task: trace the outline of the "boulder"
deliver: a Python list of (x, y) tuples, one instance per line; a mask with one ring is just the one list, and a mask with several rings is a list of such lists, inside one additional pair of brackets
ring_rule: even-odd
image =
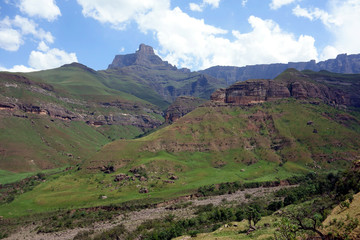
[(140, 187), (139, 193), (147, 193), (150, 191), (146, 188), (142, 187), (141, 189)]

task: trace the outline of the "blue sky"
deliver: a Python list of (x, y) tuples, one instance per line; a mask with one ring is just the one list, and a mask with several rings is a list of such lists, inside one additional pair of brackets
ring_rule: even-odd
[(216, 65), (242, 66), (246, 65), (295, 61), (308, 61), (312, 59), (319, 61), (334, 57), (341, 53), (355, 54), (360, 52), (360, 0), (180, 0), (10, 0), (2, 0), (0, 4), (0, 71), (30, 71), (54, 68), (70, 62), (77, 61), (97, 70), (106, 69), (116, 54), (134, 53), (141, 42), (153, 46), (158, 55), (178, 67), (187, 67), (195, 71)]

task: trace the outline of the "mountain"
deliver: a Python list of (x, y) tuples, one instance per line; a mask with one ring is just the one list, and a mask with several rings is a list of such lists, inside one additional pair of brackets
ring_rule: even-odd
[(118, 138), (133, 138), (149, 130), (156, 128), (164, 122), (160, 108), (138, 97), (119, 90), (112, 89), (103, 84), (103, 75), (81, 64), (74, 63), (55, 69), (29, 73), (0, 73), (0, 169), (15, 172), (21, 172), (36, 171), (64, 166), (66, 164), (79, 164), (105, 144)]
[[(80, 208), (116, 204), (131, 201), (143, 201), (157, 202), (192, 194), (201, 186), (235, 181), (248, 182), (281, 181), (292, 176), (300, 176), (313, 172), (325, 172), (344, 169), (357, 159), (360, 153), (360, 119), (358, 113), (344, 111), (320, 102), (316, 103), (311, 99), (286, 98), (250, 106), (240, 106), (231, 104), (211, 102), (202, 105), (170, 125), (142, 138), (127, 140), (118, 140), (107, 144), (89, 158), (85, 160), (80, 171), (73, 170), (56, 178), (51, 178), (30, 192), (23, 194), (5, 206), (0, 206), (0, 215), (9, 216), (26, 215), (26, 209), (31, 209), (35, 212), (54, 210), (61, 208)], [(99, 198), (99, 196), (107, 196), (106, 200)]]
[(349, 55), (345, 54), (341, 54), (336, 57), (336, 59), (331, 59), (317, 63), (314, 59), (308, 62), (290, 62), (287, 64), (283, 64), (279, 63), (275, 64), (271, 64), (249, 65), (244, 67), (224, 66), (215, 66), (198, 72), (202, 73), (207, 74), (216, 78), (225, 80), (226, 86), (228, 86), (238, 81), (242, 81), (250, 79), (272, 79), (288, 68), (294, 68), (300, 71), (305, 70), (319, 71), (324, 70), (331, 72), (337, 73), (352, 74), (360, 73), (360, 54)]
[(305, 71), (301, 72), (295, 69), (287, 69), (273, 80), (261, 79), (250, 80), (236, 83), (226, 89), (220, 89), (212, 94), (211, 99), (218, 102), (229, 103), (237, 105), (248, 105), (292, 97), (300, 99), (320, 99), (324, 102), (333, 106), (354, 107), (360, 107), (360, 74), (337, 74), (324, 71), (319, 72)]
[(112, 69), (116, 69), (135, 65), (139, 65), (150, 68), (154, 69), (163, 70), (176, 70), (178, 69), (174, 66), (173, 66), (167, 62), (162, 60), (159, 56), (155, 55), (153, 48), (144, 44), (140, 44), (139, 49), (134, 54), (120, 55), (116, 55), (112, 63), (108, 66), (108, 70)]
[[(113, 61), (105, 71), (100, 71), (103, 75), (112, 77), (110, 79), (106, 78), (105, 84), (115, 89), (128, 89), (127, 92), (139, 97), (143, 94), (149, 91), (154, 91), (164, 99), (169, 102), (173, 102), (178, 96), (193, 96), (208, 99), (213, 91), (220, 87), (225, 87), (224, 82), (203, 73), (191, 72), (187, 69), (178, 69), (167, 62), (162, 60), (159, 56), (155, 55), (153, 48), (147, 45), (141, 44), (138, 51), (134, 54), (116, 55)], [(158, 104), (150, 99), (146, 99), (154, 104)]]
[[(299, 197), (286, 191), (293, 189), (306, 198), (308, 193), (320, 192), (324, 197), (323, 187), (331, 186), (334, 179), (344, 179), (339, 175), (334, 174), (352, 165), (360, 154), (360, 118), (358, 104), (359, 74), (338, 74), (322, 71), (318, 72), (289, 69), (272, 80), (262, 79), (239, 82), (213, 93), (210, 101), (181, 96), (170, 105), (165, 116), (168, 122), (160, 127), (156, 124), (164, 122), (163, 113), (159, 108), (145, 99), (162, 100), (147, 85), (129, 78), (126, 84), (120, 81), (121, 75), (114, 75), (119, 70), (95, 71), (79, 64), (70, 64), (57, 69), (25, 74), (0, 73), (0, 125), (1, 169), (15, 171), (35, 171), (36, 176), (14, 183), (0, 184), (0, 222), (1, 238), (14, 234), (21, 228), (20, 238), (25, 235), (46, 238), (62, 236), (76, 239), (108, 230), (118, 237), (124, 232), (145, 229), (156, 234), (152, 229), (158, 223), (150, 221), (166, 212), (180, 218), (200, 214), (199, 222), (208, 223), (204, 216), (214, 219), (229, 211), (216, 208), (234, 206), (237, 210), (244, 211), (237, 205), (254, 200), (270, 201), (262, 206), (268, 212), (268, 205), (273, 201), (280, 203), (278, 210), (293, 195), (293, 202)], [(194, 199), (207, 194), (220, 193), (213, 214), (203, 209), (212, 208), (213, 200), (207, 198), (200, 208)], [(258, 191), (268, 192), (269, 188), (244, 189), (259, 186), (277, 186), (283, 195), (271, 195), (264, 199)], [(67, 163), (74, 165), (51, 175), (36, 172), (41, 169), (62, 166)], [(298, 189), (294, 186), (284, 186), (293, 183), (305, 182), (323, 175), (319, 183)], [(149, 89), (148, 94), (141, 98), (129, 93), (136, 84)], [(234, 204), (230, 197), (233, 192), (241, 188), (244, 201)], [(172, 217), (167, 217), (158, 221), (173, 223)], [(115, 89), (108, 85), (117, 83), (125, 87)], [(182, 225), (192, 227), (191, 221), (182, 221)], [(0, 175), (1, 179), (9, 172), (1, 170)], [(142, 119), (141, 125), (132, 119)], [(115, 224), (118, 230), (108, 229)], [(358, 179), (351, 182), (357, 186)], [(140, 236), (135, 231), (132, 236)], [(148, 129), (151, 133), (143, 134)], [(138, 132), (142, 137), (135, 137)]]

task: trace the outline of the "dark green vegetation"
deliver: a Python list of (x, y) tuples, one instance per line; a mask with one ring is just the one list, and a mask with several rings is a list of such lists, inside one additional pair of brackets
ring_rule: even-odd
[[(360, 173), (356, 171), (348, 171), (336, 174), (322, 174), (318, 175), (311, 173), (299, 179), (300, 186), (279, 191), (273, 196), (252, 199), (248, 204), (235, 204), (225, 201), (219, 207), (212, 204), (195, 207), (194, 217), (180, 219), (173, 215), (167, 215), (162, 218), (146, 221), (130, 232), (121, 224), (97, 234), (93, 230), (81, 231), (73, 239), (132, 239), (136, 238), (145, 239), (172, 239), (180, 236), (187, 235), (197, 239), (214, 239), (221, 236), (236, 239), (257, 239), (268, 235), (267, 239), (296, 239), (296, 237), (322, 237), (322, 239), (347, 239), (345, 233), (350, 234), (359, 226), (359, 221), (351, 217), (337, 229), (336, 235), (332, 232), (328, 231), (326, 226), (322, 224), (334, 206), (353, 199), (353, 194), (360, 191)], [(37, 231), (52, 231), (58, 228), (67, 229), (79, 226), (87, 226), (97, 219), (112, 219), (112, 215), (116, 213), (114, 205), (112, 210), (105, 212), (99, 208), (96, 213), (89, 211), (58, 212), (56, 216), (45, 217)], [(289, 198), (295, 199), (291, 203), (287, 202)], [(228, 226), (228, 230), (224, 228), (218, 229), (224, 225)]]

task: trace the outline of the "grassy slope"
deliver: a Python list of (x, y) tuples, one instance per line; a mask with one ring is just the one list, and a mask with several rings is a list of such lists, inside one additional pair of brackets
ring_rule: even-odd
[(339, 230), (339, 227), (335, 224), (341, 224), (341, 222), (346, 225), (348, 225), (352, 219), (353, 220), (358, 219), (359, 222), (360, 218), (360, 193), (357, 193), (354, 197), (353, 201), (350, 204), (349, 208), (341, 208), (340, 205), (335, 207), (330, 214), (323, 223), (324, 229), (322, 230), (325, 234), (330, 232), (335, 233), (340, 233), (341, 235), (345, 235), (349, 237), (349, 239), (359, 239), (360, 237), (360, 225), (356, 227), (356, 228), (349, 232), (345, 233), (346, 230), (343, 228)]
[[(141, 66), (132, 66), (130, 67), (126, 67), (120, 70), (111, 70), (101, 71), (100, 73), (104, 75), (104, 84), (114, 89), (126, 89), (124, 91), (147, 100), (148, 101), (165, 109), (169, 104), (166, 100), (171, 101), (177, 98), (176, 92), (181, 95), (189, 95), (198, 97), (208, 99), (212, 92), (218, 88), (224, 87), (224, 83), (217, 79), (208, 77), (209, 79), (206, 85), (198, 86), (198, 84), (206, 84), (198, 82), (202, 75), (197, 73), (185, 73), (180, 71), (168, 70), (162, 70), (152, 69)], [(167, 91), (171, 92), (172, 90), (174, 96), (167, 95)]]
[[(66, 122), (35, 114), (28, 113), (18, 110), (13, 111), (1, 110), (0, 115), (0, 169), (14, 172), (35, 171), (62, 166), (64, 164), (79, 162), (78, 157), (82, 160), (88, 157), (109, 141), (122, 138), (133, 138), (141, 134), (146, 130), (136, 126), (106, 125), (95, 128), (82, 122)], [(120, 113), (142, 115), (150, 115), (156, 119), (163, 120), (161, 115), (144, 111), (143, 109), (158, 109), (157, 107), (144, 100), (133, 95), (106, 87), (102, 82), (102, 75), (88, 68), (71, 65), (55, 69), (24, 74), (19, 74), (27, 77), (32, 81), (30, 85), (17, 80), (10, 74), (0, 74), (0, 101), (7, 102), (11, 101), (35, 106), (50, 105), (76, 113), (83, 114), (107, 115)], [(129, 107), (125, 110), (115, 106), (101, 106), (105, 102), (118, 102)], [(54, 87), (54, 91), (47, 91), (39, 87), (37, 83), (43, 83)], [(26, 118), (15, 117), (12, 115), (25, 116)], [(0, 183), (7, 181), (0, 177)], [(68, 158), (68, 153), (73, 154), (72, 158)], [(133, 104), (137, 106), (132, 108)]]
[[(197, 109), (171, 125), (140, 139), (132, 140), (121, 140), (108, 144), (84, 164), (83, 168), (111, 165), (118, 167), (116, 173), (127, 173), (132, 167), (144, 165), (148, 179), (144, 182), (136, 181), (117, 183), (113, 181), (115, 174), (104, 174), (97, 170), (69, 172), (53, 178), (15, 199), (12, 203), (0, 207), (0, 214), (7, 217), (27, 214), (31, 212), (40, 212), (62, 208), (75, 208), (109, 204), (141, 199), (148, 201), (157, 201), (191, 193), (200, 186), (224, 182), (239, 181), (265, 181), (281, 179), (311, 171), (325, 171), (346, 167), (348, 161), (359, 154), (360, 132), (358, 127), (354, 127), (353, 122), (359, 121), (349, 114), (324, 105), (303, 104), (294, 100), (284, 100), (277, 103), (267, 103), (249, 108), (233, 107), (205, 107)], [(171, 171), (180, 177), (173, 184), (164, 182)], [(335, 120), (338, 115), (347, 116), (350, 120), (340, 123)], [(279, 143), (279, 138), (283, 145), (279, 150), (270, 149), (274, 142)], [(138, 193), (140, 187), (147, 187), (151, 193), (145, 194)], [(99, 199), (99, 195), (107, 195), (107, 200)], [(309, 120), (314, 121), (313, 125), (306, 125)], [(315, 127), (319, 133), (312, 133)]]
[(84, 99), (92, 101), (95, 100), (105, 98), (105, 101), (111, 99), (117, 99), (126, 100), (130, 101), (135, 102), (145, 103), (145, 101), (133, 95), (127, 93), (120, 88), (116, 89), (116, 90), (108, 87), (103, 84), (103, 77), (100, 73), (82, 68), (74, 66), (65, 66), (55, 69), (42, 71), (38, 72), (34, 72), (26, 74), (29, 78), (37, 81), (41, 81), (53, 85), (55, 89), (65, 94), (69, 94), (73, 97), (79, 96)]
[[(273, 216), (267, 216), (262, 218), (257, 224), (259, 229), (249, 234), (246, 233), (249, 228), (248, 220), (244, 220), (240, 222), (234, 222), (230, 224), (227, 224), (221, 227), (215, 231), (210, 233), (197, 234), (197, 236), (190, 239), (201, 240), (205, 239), (208, 240), (214, 239), (221, 240), (239, 239), (246, 240), (253, 240), (251, 239), (264, 240), (271, 239), (271, 237), (274, 237), (274, 233), (277, 229), (272, 225), (277, 221), (277, 217)], [(184, 239), (185, 236), (180, 237), (174, 239), (179, 240)], [(268, 224), (271, 225), (265, 228), (264, 224)]]
[(1, 169), (15, 172), (34, 171), (58, 167), (70, 163), (79, 163), (84, 159), (89, 157), (103, 145), (109, 142), (107, 138), (95, 129), (82, 122), (64, 122), (60, 120), (50, 121), (49, 117), (36, 117), (36, 119), (22, 118), (16, 118), (8, 116), (3, 116), (0, 120), (0, 139), (2, 154), (0, 164)]
[(107, 71), (103, 71), (99, 72), (103, 75), (103, 83), (110, 88), (120, 90), (120, 89), (125, 92), (133, 95), (143, 99), (153, 104), (158, 106), (163, 109), (165, 109), (169, 106), (169, 102), (163, 99), (164, 98), (150, 88), (147, 81), (134, 75), (124, 74), (119, 74), (117, 71), (109, 70)]

